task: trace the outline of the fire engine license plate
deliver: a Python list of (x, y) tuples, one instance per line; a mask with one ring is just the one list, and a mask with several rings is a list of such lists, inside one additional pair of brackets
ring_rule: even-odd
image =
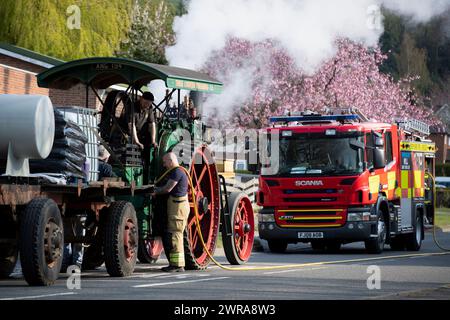
[(303, 239), (316, 239), (323, 238), (323, 232), (298, 232), (298, 238)]

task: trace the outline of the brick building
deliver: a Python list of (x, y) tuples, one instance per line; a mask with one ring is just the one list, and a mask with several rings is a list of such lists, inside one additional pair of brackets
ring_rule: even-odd
[[(4, 43), (0, 43), (0, 94), (31, 94), (48, 95), (55, 106), (77, 106), (86, 107), (86, 90), (84, 86), (77, 86), (69, 90), (64, 91), (54, 89), (38, 88), (36, 75), (54, 66), (64, 63), (64, 61), (39, 54), (35, 52), (25, 49)], [(88, 94), (89, 98), (89, 107), (94, 108), (98, 107), (98, 102), (94, 94), (91, 90)]]

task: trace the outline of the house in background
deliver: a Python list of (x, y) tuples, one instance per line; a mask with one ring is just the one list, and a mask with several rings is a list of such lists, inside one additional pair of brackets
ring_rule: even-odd
[[(61, 90), (42, 88), (38, 88), (36, 75), (48, 69), (63, 63), (64, 61), (43, 55), (23, 48), (0, 42), (0, 94), (25, 94), (48, 95), (55, 106), (74, 106), (85, 107), (86, 103), (86, 91), (85, 87), (80, 85), (68, 90)], [(89, 108), (97, 108), (99, 103), (96, 98), (94, 93), (90, 89), (89, 96)]]
[(437, 148), (436, 157), (436, 164), (442, 164), (450, 161), (449, 135), (450, 131), (450, 105), (445, 104), (435, 113), (436, 117), (442, 121), (445, 125), (430, 126), (430, 139), (435, 143)]

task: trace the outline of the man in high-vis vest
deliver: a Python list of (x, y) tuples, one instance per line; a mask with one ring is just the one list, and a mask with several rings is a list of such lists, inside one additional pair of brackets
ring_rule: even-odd
[(169, 260), (169, 266), (160, 269), (166, 272), (183, 272), (185, 264), (183, 240), (183, 234), (186, 227), (190, 209), (187, 193), (188, 193), (188, 178), (185, 172), (180, 168), (175, 168), (179, 166), (177, 157), (172, 151), (163, 156), (163, 165), (167, 170), (174, 169), (169, 173), (166, 184), (161, 187), (156, 187), (152, 196), (165, 194), (169, 194), (167, 202), (167, 217), (168, 217), (166, 233), (164, 237), (167, 239), (165, 249), (167, 250), (166, 255)]

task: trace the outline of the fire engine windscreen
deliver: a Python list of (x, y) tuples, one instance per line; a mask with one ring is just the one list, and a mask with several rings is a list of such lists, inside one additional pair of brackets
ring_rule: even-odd
[(279, 169), (277, 175), (283, 176), (302, 175), (351, 175), (363, 173), (364, 150), (363, 135), (357, 132), (345, 133), (336, 132), (334, 135), (325, 135), (325, 133), (293, 133), (289, 136), (280, 136)]

